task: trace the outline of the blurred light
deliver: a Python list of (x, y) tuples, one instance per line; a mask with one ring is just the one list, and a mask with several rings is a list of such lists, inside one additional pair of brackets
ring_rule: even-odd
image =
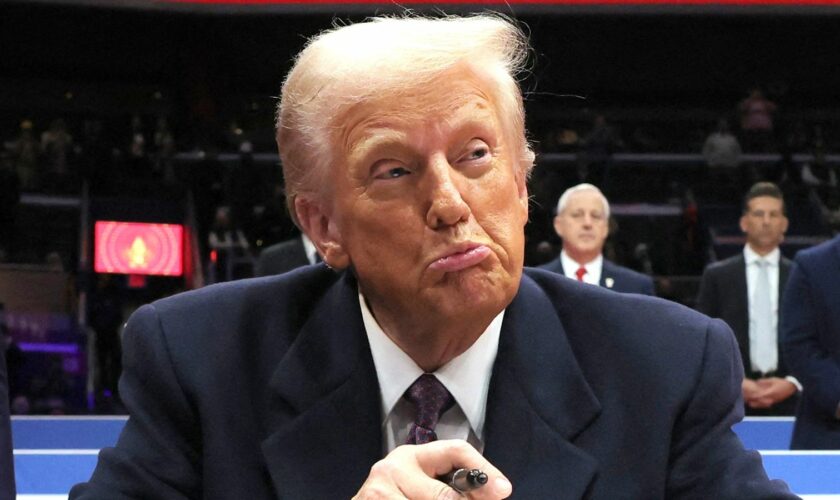
[(183, 226), (178, 224), (136, 223), (108, 221), (97, 221), (95, 225), (95, 247), (94, 270), (100, 273), (119, 273), (133, 275), (150, 275), (181, 276), (183, 267)]
[(67, 91), (64, 96), (66, 100), (70, 100), (73, 99), (74, 95), (72, 91)]

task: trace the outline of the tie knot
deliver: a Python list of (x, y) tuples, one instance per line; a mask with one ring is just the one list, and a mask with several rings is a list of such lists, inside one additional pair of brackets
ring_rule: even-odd
[(766, 268), (771, 264), (767, 260), (762, 258), (758, 258), (756, 261), (756, 265), (757, 264), (759, 268)]
[(587, 272), (586, 268), (584, 266), (580, 266), (576, 271), (575, 273), (578, 281), (583, 281), (583, 277)]
[(404, 395), (405, 399), (412, 403), (416, 409), (416, 418), (409, 439), (409, 443), (420, 444), (438, 439), (433, 431), (441, 415), (454, 404), (454, 398), (438, 379), (432, 374), (422, 374), (408, 389)]

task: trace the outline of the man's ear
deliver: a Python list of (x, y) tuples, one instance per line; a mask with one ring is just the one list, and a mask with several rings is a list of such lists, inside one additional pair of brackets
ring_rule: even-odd
[(746, 234), (747, 230), (747, 216), (745, 213), (739, 220), (739, 226), (742, 232)]
[(333, 269), (343, 269), (349, 266), (350, 262), (349, 256), (345, 251), (339, 228), (327, 207), (315, 198), (305, 194), (300, 194), (295, 197), (294, 207), (297, 218), (301, 228), (314, 244), (326, 264)]
[(560, 215), (556, 215), (553, 221), (554, 228), (557, 235), (563, 238), (563, 222)]

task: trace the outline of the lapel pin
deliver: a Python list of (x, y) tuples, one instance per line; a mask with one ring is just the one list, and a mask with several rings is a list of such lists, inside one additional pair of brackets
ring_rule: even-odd
[(612, 288), (614, 284), (614, 279), (609, 277), (605, 279), (605, 284), (607, 288)]

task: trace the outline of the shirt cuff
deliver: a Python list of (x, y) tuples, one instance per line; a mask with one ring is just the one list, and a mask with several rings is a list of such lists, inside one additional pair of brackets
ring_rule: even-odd
[[(798, 392), (802, 392), (803, 388), (802, 386), (796, 378), (792, 376), (788, 375), (788, 376), (784, 377), (784, 379), (790, 382), (796, 387)], [(840, 409), (840, 405), (838, 405), (839, 410)]]

